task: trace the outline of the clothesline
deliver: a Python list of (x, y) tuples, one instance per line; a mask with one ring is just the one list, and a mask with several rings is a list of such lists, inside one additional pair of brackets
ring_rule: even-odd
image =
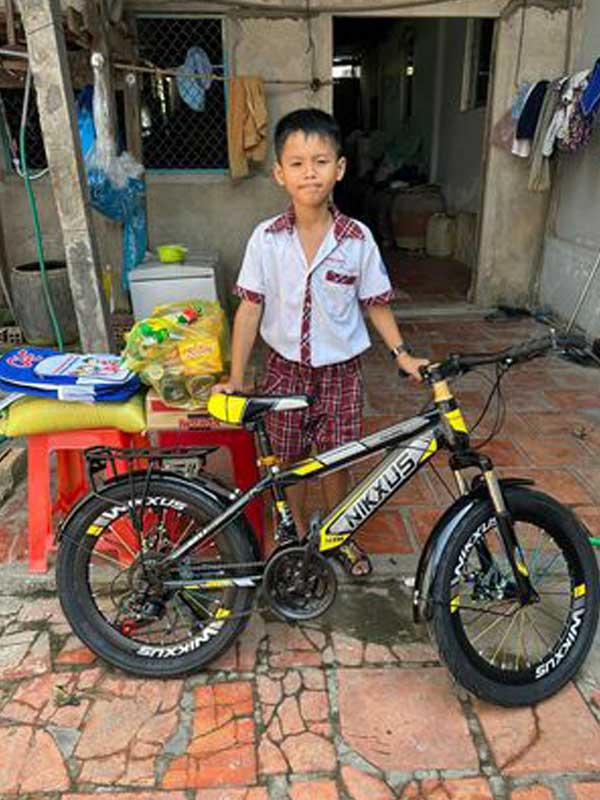
[[(228, 76), (209, 73), (185, 72), (171, 68), (149, 67), (117, 62), (113, 64), (114, 68), (129, 72), (136, 72), (168, 77), (183, 77), (201, 80), (211, 80), (227, 82), (233, 80), (235, 76)], [(317, 78), (311, 81), (287, 79), (266, 79), (262, 81), (268, 85), (295, 85), (306, 86), (310, 88), (314, 91), (318, 91), (321, 87), (332, 84), (331, 80), (325, 81)]]

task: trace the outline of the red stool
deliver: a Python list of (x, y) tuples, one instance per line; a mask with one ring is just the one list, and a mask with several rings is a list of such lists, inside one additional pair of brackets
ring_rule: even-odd
[[(224, 428), (216, 427), (212, 426), (185, 431), (161, 431), (156, 433), (158, 443), (160, 447), (211, 446), (216, 446), (228, 448), (231, 455), (235, 484), (243, 493), (261, 479), (258, 468), (258, 459), (253, 434), (242, 428)], [(261, 552), (264, 552), (264, 523), (263, 519), (264, 505), (262, 498), (256, 498), (246, 508), (245, 513), (248, 521), (252, 526), (256, 534)]]
[[(52, 517), (53, 511), (67, 512), (79, 498), (85, 494), (88, 487), (83, 452), (87, 447), (102, 446), (124, 448), (149, 446), (147, 437), (142, 434), (130, 434), (114, 429), (87, 429), (81, 430), (32, 435), (28, 437), (28, 500), (29, 520), (28, 524), (29, 572), (47, 572), (47, 555), (53, 544), (53, 534)], [(50, 455), (54, 450), (57, 454), (58, 490), (56, 503), (52, 505), (50, 491)]]

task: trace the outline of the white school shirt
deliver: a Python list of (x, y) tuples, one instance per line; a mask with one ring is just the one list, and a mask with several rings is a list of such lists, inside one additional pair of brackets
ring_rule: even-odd
[(259, 224), (249, 239), (235, 290), (238, 296), (256, 303), (265, 303), (259, 332), (264, 341), (284, 358), (316, 367), (343, 362), (358, 355), (370, 346), (370, 340), (360, 305), (387, 304), (394, 295), (387, 271), (371, 232), (365, 225), (340, 213), (335, 207), (331, 207), (334, 223), (321, 245), (312, 264), (308, 264), (297, 233), (294, 210), (292, 206), (286, 213)]

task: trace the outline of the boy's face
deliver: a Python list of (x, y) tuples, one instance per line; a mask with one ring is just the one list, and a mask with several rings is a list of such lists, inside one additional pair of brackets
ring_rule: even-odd
[(327, 137), (314, 134), (307, 135), (300, 130), (289, 135), (285, 142), (281, 156), (274, 164), (274, 175), (277, 182), (286, 189), (294, 204), (312, 207), (320, 206), (327, 202), (335, 185), (344, 175), (346, 162), (343, 157), (338, 158), (333, 142)]

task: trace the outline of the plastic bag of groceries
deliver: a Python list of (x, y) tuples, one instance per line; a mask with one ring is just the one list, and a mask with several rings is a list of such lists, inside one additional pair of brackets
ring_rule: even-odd
[(172, 303), (154, 308), (151, 316), (136, 323), (127, 336), (126, 346), (122, 354), (124, 365), (138, 374), (143, 382), (153, 387), (167, 405), (188, 408), (198, 408), (205, 404), (212, 387), (229, 367), (230, 359), (229, 328), (223, 311), (218, 301), (192, 300)]

